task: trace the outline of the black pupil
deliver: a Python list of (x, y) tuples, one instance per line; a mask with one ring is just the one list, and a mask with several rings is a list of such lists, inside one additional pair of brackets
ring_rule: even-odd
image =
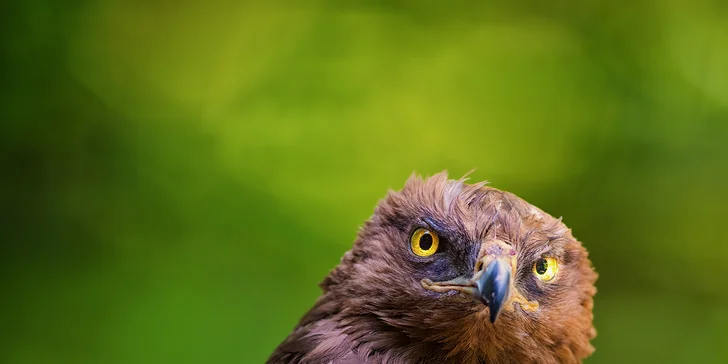
[(547, 270), (547, 268), (548, 264), (546, 259), (541, 259), (536, 265), (536, 272), (539, 274), (544, 274)]
[(429, 250), (432, 246), (433, 241), (432, 237), (429, 233), (425, 233), (420, 239), (419, 243), (422, 250)]

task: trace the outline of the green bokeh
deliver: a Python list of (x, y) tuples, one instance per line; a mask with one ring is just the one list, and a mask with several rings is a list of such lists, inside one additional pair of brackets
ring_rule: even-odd
[(196, 1), (27, 1), (1, 5), (0, 105), (1, 217), (0, 274), (0, 363), (262, 363), (319, 295), (318, 283), (351, 245), (357, 230), (389, 188), (400, 188), (412, 171), (427, 175), (447, 168), (454, 177), (477, 167), (472, 177), (517, 194), (565, 221), (588, 249), (600, 275), (596, 304), (597, 350), (588, 363), (728, 362), (728, 234), (726, 230), (728, 191), (728, 8), (723, 1), (520, 1), (495, 3), (419, 1), (212, 2)]

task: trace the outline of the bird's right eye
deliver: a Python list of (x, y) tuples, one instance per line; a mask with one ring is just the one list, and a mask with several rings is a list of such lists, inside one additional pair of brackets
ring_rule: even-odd
[(534, 263), (533, 269), (533, 273), (542, 281), (546, 282), (552, 280), (557, 273), (558, 269), (558, 262), (555, 258), (551, 257), (546, 257), (548, 258), (543, 258)]
[(424, 228), (419, 228), (414, 231), (410, 239), (411, 247), (413, 253), (419, 256), (424, 257), (430, 256), (434, 254), (438, 249), (439, 245), (439, 237), (436, 233)]

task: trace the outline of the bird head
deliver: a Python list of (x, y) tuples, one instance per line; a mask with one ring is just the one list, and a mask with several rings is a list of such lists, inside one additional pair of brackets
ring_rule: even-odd
[(401, 191), (392, 191), (378, 205), (373, 216), (362, 227), (353, 248), (343, 256), (341, 263), (321, 285), (344, 302), (343, 308), (353, 324), (372, 319), (385, 325), (385, 331), (398, 334), (397, 339), (443, 351), (449, 357), (463, 357), (468, 355), (493, 361), (506, 361), (518, 356), (522, 361), (561, 362), (577, 361), (594, 351), (589, 341), (597, 334), (592, 325), (596, 275), (584, 249), (562, 222), (516, 196), (487, 186), (483, 183), (467, 184), (464, 179), (450, 180), (444, 172), (426, 179), (412, 176)]

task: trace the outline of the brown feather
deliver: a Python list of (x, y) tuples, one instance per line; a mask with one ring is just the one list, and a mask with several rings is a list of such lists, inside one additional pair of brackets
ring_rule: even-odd
[[(596, 334), (592, 321), (594, 286), (597, 277), (583, 247), (561, 221), (512, 194), (479, 184), (466, 184), (464, 180), (450, 180), (443, 172), (426, 179), (411, 177), (401, 191), (389, 193), (360, 231), (352, 249), (344, 254), (340, 263), (321, 284), (323, 294), (290, 335), (269, 358), (268, 363), (575, 363), (593, 353), (590, 341)], [(457, 294), (439, 294), (423, 289), (420, 281), (434, 273), (453, 277), (471, 272), (481, 243), (489, 239), (499, 239), (517, 250), (516, 288), (528, 299), (538, 301), (538, 309), (533, 312), (519, 308), (502, 312), (494, 325), (488, 319), (487, 308), (482, 304)], [(414, 256), (409, 247), (409, 235), (426, 217), (442, 222), (458, 238), (443, 242), (445, 252), (428, 262)], [(531, 265), (547, 251), (562, 262), (554, 282), (542, 283), (531, 276)]]

